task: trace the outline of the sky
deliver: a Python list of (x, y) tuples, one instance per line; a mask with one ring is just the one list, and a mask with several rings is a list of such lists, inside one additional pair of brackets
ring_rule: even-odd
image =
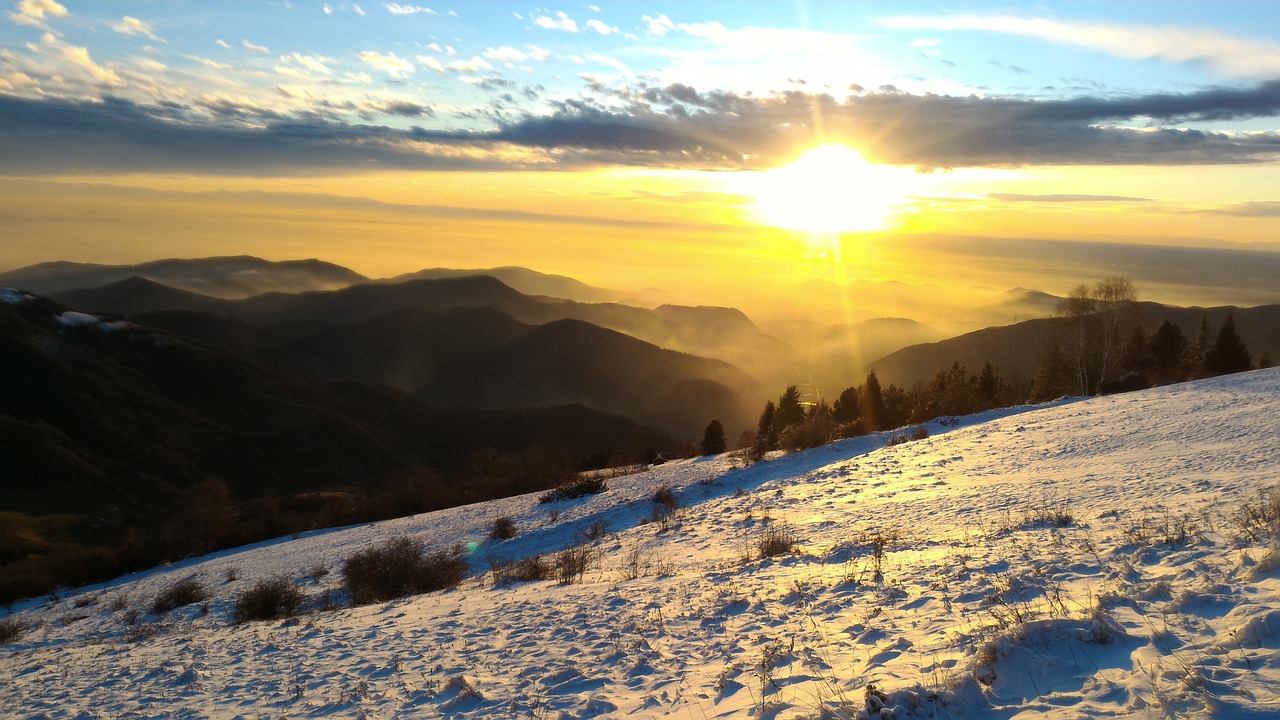
[[(272, 259), (319, 257), (379, 278), (426, 267), (528, 266), (622, 289), (659, 288), (691, 301), (731, 303), (762, 289), (820, 279), (960, 286), (955, 257), (926, 252), (951, 238), (1077, 241), (1276, 252), (1280, 200), (1280, 7), (1272, 3), (628, 2), (593, 4), (182, 1), (152, 2), (4, 0), (0, 10), (0, 270), (51, 260), (120, 263), (168, 257), (251, 254)], [(963, 281), (974, 293), (1007, 290), (1018, 278), (974, 265)], [(1062, 293), (1081, 280), (1046, 268), (1042, 290)]]

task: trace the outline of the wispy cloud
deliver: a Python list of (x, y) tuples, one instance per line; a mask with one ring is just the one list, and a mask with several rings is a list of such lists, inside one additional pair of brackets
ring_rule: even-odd
[(1080, 194), (1038, 194), (996, 193), (986, 193), (984, 197), (1011, 203), (1089, 203), (1093, 202), (1112, 203), (1152, 202), (1151, 198), (1124, 196)]
[(398, 15), (412, 15), (416, 14), (439, 15), (436, 11), (428, 7), (408, 5), (397, 3), (384, 3), (384, 6), (390, 13)]
[(395, 78), (404, 78), (415, 71), (414, 65), (408, 61), (397, 56), (393, 53), (382, 54), (374, 51), (362, 51), (356, 56), (361, 60), (372, 67)]
[(573, 33), (579, 32), (579, 27), (576, 22), (571, 18), (565, 12), (561, 11), (556, 13), (554, 17), (547, 15), (538, 16), (534, 18), (534, 23), (538, 26), (546, 29), (557, 30)]
[(7, 13), (10, 20), (17, 24), (42, 28), (46, 27), (44, 20), (48, 17), (63, 17), (69, 14), (64, 6), (53, 0), (20, 0), (17, 4), (17, 11)]
[(131, 36), (140, 35), (147, 37), (158, 42), (162, 42), (161, 38), (157, 36), (152, 27), (147, 23), (131, 16), (124, 16), (120, 21), (112, 25), (112, 29), (118, 33)]
[(1057, 43), (1085, 47), (1123, 58), (1136, 59), (1156, 59), (1174, 63), (1203, 62), (1224, 76), (1265, 78), (1280, 75), (1280, 44), (1270, 40), (1244, 38), (1204, 29), (1186, 27), (1130, 25), (995, 15), (966, 14), (947, 16), (893, 16), (878, 19), (880, 24), (895, 29), (945, 31), (980, 31), (1033, 37)]
[(255, 44), (247, 39), (243, 39), (241, 45), (246, 49), (256, 53), (267, 55), (271, 53), (270, 49), (266, 46)]
[(321, 58), (314, 56), (306, 55), (295, 52), (281, 56), (281, 61), (287, 63), (292, 62), (314, 73), (329, 76), (333, 75), (334, 71), (325, 64)]

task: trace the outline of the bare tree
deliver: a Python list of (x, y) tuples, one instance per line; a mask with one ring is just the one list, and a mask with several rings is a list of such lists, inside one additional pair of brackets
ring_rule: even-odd
[(1058, 347), (1057, 356), (1066, 359), (1072, 369), (1074, 392), (1083, 395), (1093, 394), (1103, 381), (1115, 379), (1122, 365), (1126, 341), (1140, 323), (1135, 289), (1129, 278), (1114, 276), (1099, 281), (1091, 288), (1084, 284), (1078, 285), (1060, 305), (1056, 314), (1057, 337), (1049, 341)]

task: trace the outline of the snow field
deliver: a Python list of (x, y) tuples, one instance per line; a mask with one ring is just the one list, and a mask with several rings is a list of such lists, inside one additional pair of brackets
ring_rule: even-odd
[[(740, 468), (730, 456), (675, 462), (611, 480), (604, 494), (544, 505), (531, 495), (265, 543), (203, 557), (12, 609), (28, 630), (0, 651), (0, 703), (16, 717), (39, 718), (762, 717), (1271, 717), (1280, 712), (1280, 559), (1271, 527), (1245, 531), (1239, 516), (1280, 485), (1280, 371), (1268, 370), (1128, 394), (989, 413), (929, 427), (929, 438), (884, 448), (889, 433), (854, 439)], [(468, 545), (474, 574), (460, 589), (367, 606), (314, 612), (283, 620), (230, 625), (234, 599), (261, 579), (288, 576), (312, 599), (340, 598), (342, 560), (401, 534), (420, 539), (431, 549)], [(550, 580), (493, 587), (488, 563), (559, 551), (601, 531), (589, 542), (596, 560), (581, 583), (564, 586)], [(205, 585), (211, 599), (159, 616), (148, 612), (154, 597), (177, 580), (192, 576)], [(762, 558), (760, 541), (780, 528), (799, 542), (795, 552)], [(498, 516), (511, 516), (520, 532), (505, 542), (487, 538)], [(679, 505), (669, 516), (650, 498), (669, 485)]]

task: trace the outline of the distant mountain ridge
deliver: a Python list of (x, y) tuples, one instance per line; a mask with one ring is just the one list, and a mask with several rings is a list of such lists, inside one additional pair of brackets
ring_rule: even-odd
[[(1031, 378), (1035, 373), (1044, 339), (1051, 319), (1037, 318), (1010, 325), (987, 328), (936, 342), (909, 346), (872, 361), (866, 369), (875, 370), (881, 383), (908, 386), (918, 381), (926, 382), (938, 372), (959, 361), (973, 371), (989, 360), (1005, 374)], [(1196, 339), (1202, 319), (1206, 319), (1215, 335), (1228, 314), (1233, 316), (1237, 330), (1255, 360), (1266, 350), (1274, 357), (1280, 356), (1280, 304), (1244, 308), (1229, 306), (1209, 308), (1169, 306), (1151, 302), (1140, 302), (1139, 307), (1148, 334), (1166, 319), (1178, 326), (1190, 342)]]
[(138, 277), (177, 289), (217, 298), (236, 299), (273, 291), (288, 292), (334, 289), (368, 281), (366, 277), (344, 267), (316, 259), (284, 261), (268, 261), (250, 255), (189, 259), (166, 259), (131, 265), (106, 265), (58, 261), (39, 264), (0, 273), (0, 286), (18, 288), (44, 296), (56, 296), (65, 291), (91, 289)]

